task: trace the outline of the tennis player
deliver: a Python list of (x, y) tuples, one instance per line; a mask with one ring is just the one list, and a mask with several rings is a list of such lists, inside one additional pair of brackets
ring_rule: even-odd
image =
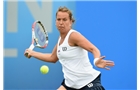
[(88, 40), (81, 34), (77, 31), (73, 29), (72, 30), (72, 25), (74, 22), (73, 16), (70, 10), (66, 7), (60, 7), (56, 13), (56, 26), (59, 32), (60, 32), (60, 36), (58, 40), (58, 42), (51, 53), (49, 54), (37, 52), (32, 50), (28, 49), (25, 50), (25, 54), (27, 51), (29, 57), (31, 56), (43, 61), (48, 62), (50, 62), (54, 63), (58, 61), (59, 60), (62, 65), (62, 70), (64, 74), (64, 81), (63, 79), (61, 86), (56, 90), (105, 90), (105, 89), (101, 83), (101, 72), (94, 69), (92, 66), (88, 57), (88, 52), (90, 52), (92, 53), (94, 58), (93, 62), (95, 66), (100, 68), (104, 68), (108, 70), (111, 69), (107, 66), (114, 66), (114, 62), (109, 60), (104, 60), (105, 56), (101, 56), (100, 50)]

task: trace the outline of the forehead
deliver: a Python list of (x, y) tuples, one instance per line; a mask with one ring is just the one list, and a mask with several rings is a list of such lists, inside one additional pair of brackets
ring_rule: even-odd
[(60, 12), (60, 10), (57, 14), (57, 18), (69, 18), (69, 16), (68, 12)]

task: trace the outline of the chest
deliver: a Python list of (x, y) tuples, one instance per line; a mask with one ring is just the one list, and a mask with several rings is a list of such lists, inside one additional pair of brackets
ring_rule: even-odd
[(61, 38), (58, 44), (59, 44), (60, 47), (62, 44), (68, 44), (70, 46), (77, 46), (71, 41), (70, 36), (68, 40), (62, 39)]
[(85, 50), (80, 47), (76, 46), (73, 46), (73, 47), (66, 44), (61, 44), (61, 45), (57, 47), (57, 55), (59, 59), (71, 59), (81, 57), (81, 54), (82, 56), (85, 52)]

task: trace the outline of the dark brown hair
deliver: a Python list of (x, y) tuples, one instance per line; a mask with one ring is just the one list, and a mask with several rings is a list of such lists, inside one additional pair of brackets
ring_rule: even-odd
[(57, 15), (57, 13), (60, 12), (67, 12), (69, 15), (70, 21), (71, 19), (74, 24), (75, 21), (73, 17), (72, 12), (66, 7), (59, 7), (59, 8), (56, 13), (56, 17)]

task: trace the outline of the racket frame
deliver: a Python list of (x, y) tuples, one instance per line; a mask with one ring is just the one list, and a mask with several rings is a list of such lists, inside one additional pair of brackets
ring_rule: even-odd
[[(31, 44), (29, 48), (30, 49), (32, 50), (36, 47), (43, 49), (47, 47), (48, 43), (48, 34), (45, 28), (41, 22), (42, 21), (37, 20), (33, 23), (32, 28), (32, 40)], [(44, 46), (40, 46), (37, 39), (35, 35), (35, 27), (38, 22), (40, 25), (41, 25), (46, 36), (45, 39), (46, 37), (46, 41)], [(25, 53), (25, 56), (29, 58), (31, 57), (28, 57), (28, 53)], [(36, 44), (36, 45), (33, 44), (37, 43)]]

